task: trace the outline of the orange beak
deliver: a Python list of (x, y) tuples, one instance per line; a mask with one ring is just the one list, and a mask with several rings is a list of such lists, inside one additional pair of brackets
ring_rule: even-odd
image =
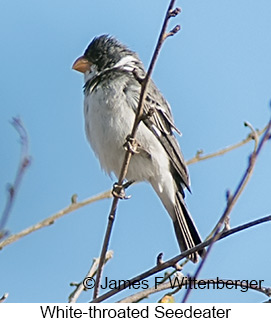
[(86, 71), (90, 71), (91, 67), (91, 63), (84, 57), (86, 56), (81, 56), (77, 59), (76, 59), (72, 66), (72, 70), (73, 69), (82, 73), (85, 73)]

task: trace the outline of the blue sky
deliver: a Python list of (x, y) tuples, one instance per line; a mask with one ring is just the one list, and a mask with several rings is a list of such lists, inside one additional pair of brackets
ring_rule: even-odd
[[(2, 210), (6, 199), (6, 185), (13, 181), (20, 153), (17, 133), (10, 124), (12, 117), (20, 116), (29, 134), (32, 163), (25, 176), (7, 225), (9, 232), (14, 233), (38, 222), (68, 205), (73, 194), (77, 192), (79, 201), (109, 189), (114, 182), (104, 174), (88, 145), (84, 134), (83, 113), (82, 76), (71, 69), (72, 63), (85, 49), (93, 37), (105, 33), (112, 34), (138, 53), (146, 66), (150, 60), (169, 1), (163, 0), (74, 1), (28, 0), (21, 2), (11, 0), (0, 3), (1, 56), (1, 77), (0, 146), (1, 156), (0, 179), (0, 205)], [(268, 107), (271, 96), (270, 32), (271, 28), (270, 12), (271, 4), (268, 0), (249, 1), (245, 0), (177, 1), (183, 12), (171, 22), (171, 27), (179, 23), (183, 29), (175, 36), (167, 40), (159, 57), (153, 76), (155, 82), (172, 106), (175, 123), (183, 134), (179, 141), (186, 159), (193, 157), (198, 149), (211, 152), (245, 138), (248, 133), (242, 122), (249, 121), (256, 128), (263, 128), (271, 114)], [(1, 268), (0, 283), (0, 294), (9, 292), (8, 302), (65, 302), (73, 289), (68, 284), (83, 278), (94, 258), (99, 256), (111, 202), (107, 200), (90, 205), (64, 217), (51, 226), (34, 233), (5, 248), (0, 253)], [(120, 202), (110, 246), (114, 251), (114, 258), (107, 264), (104, 275), (111, 279), (128, 279), (153, 266), (159, 252), (164, 251), (164, 259), (169, 259), (179, 252), (170, 220), (157, 197), (148, 185), (143, 183), (130, 188), (131, 200)], [(225, 193), (227, 189), (234, 190), (244, 172), (253, 144), (251, 143), (225, 156), (189, 166), (193, 194), (187, 193), (187, 203), (203, 238), (207, 236), (225, 208)], [(264, 224), (221, 241), (215, 246), (201, 274), (201, 278), (250, 279), (264, 280), (264, 285), (271, 286), (269, 245), (271, 224)], [(252, 178), (231, 215), (231, 225), (235, 226), (269, 214), (270, 210), (270, 142), (261, 154)], [(193, 302), (261, 302), (266, 298), (257, 292), (223, 291), (193, 291), (189, 300)], [(92, 298), (92, 292), (82, 294), (79, 301), (84, 302)], [(183, 272), (193, 274), (197, 267), (190, 263)], [(157, 301), (163, 294), (157, 294), (148, 299), (152, 302)], [(115, 301), (128, 294), (124, 292), (110, 301)], [(176, 301), (183, 299), (180, 292), (176, 297)]]

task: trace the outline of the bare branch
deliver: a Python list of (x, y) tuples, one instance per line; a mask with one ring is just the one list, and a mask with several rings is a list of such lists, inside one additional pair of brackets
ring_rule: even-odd
[[(82, 292), (84, 289), (85, 291), (85, 279), (92, 278), (96, 274), (99, 262), (100, 262), (100, 258), (94, 258), (93, 261), (92, 265), (90, 269), (86, 275), (84, 279), (84, 280), (77, 284), (73, 283), (71, 284), (76, 286), (76, 289), (70, 294), (69, 299), (69, 303), (75, 303)], [(113, 251), (109, 250), (111, 251), (107, 251), (105, 259), (105, 263), (110, 259), (113, 257)]]
[[(186, 251), (181, 254), (176, 256), (161, 264), (157, 265), (150, 269), (128, 280), (131, 285), (135, 282), (137, 282), (149, 277), (165, 269), (170, 267), (174, 267), (176, 263), (194, 253), (200, 250), (209, 245), (212, 241), (212, 239), (208, 239), (210, 240), (205, 241), (198, 245)], [(271, 215), (265, 217), (234, 228), (228, 231), (221, 233), (218, 239), (219, 240), (223, 239), (231, 235), (244, 230), (251, 227), (267, 222), (271, 221)], [(105, 293), (92, 302), (101, 302), (116, 294), (125, 289), (130, 285), (124, 283), (119, 285), (117, 289), (110, 290), (110, 291)]]
[(266, 131), (267, 127), (267, 125), (264, 129), (253, 132), (248, 135), (247, 138), (243, 139), (243, 140), (237, 143), (224, 148), (219, 150), (216, 152), (204, 155), (202, 150), (199, 150), (194, 157), (185, 162), (187, 163), (185, 164), (189, 165), (202, 161), (213, 158), (219, 156), (223, 155), (244, 145), (255, 139), (255, 133), (259, 136), (263, 134)]
[(176, 25), (172, 30), (165, 34), (163, 40), (164, 40), (169, 37), (172, 36), (173, 36), (179, 31), (180, 31), (181, 28), (180, 25)]
[(9, 294), (7, 293), (5, 293), (0, 299), (0, 303), (3, 303), (7, 298)]
[(253, 286), (240, 280), (228, 279), (205, 279), (195, 280), (189, 281), (190, 277), (183, 277), (187, 279), (177, 279), (173, 282), (171, 281), (162, 283), (157, 286), (152, 287), (127, 297), (119, 301), (119, 303), (133, 303), (138, 302), (145, 298), (147, 298), (152, 294), (159, 292), (163, 290), (170, 289), (174, 291), (169, 292), (165, 295), (172, 295), (181, 290), (184, 285), (186, 289), (188, 285), (192, 285), (194, 287), (200, 284), (204, 284), (208, 285), (213, 284), (213, 286), (220, 284), (224, 284), (228, 286), (237, 286), (242, 288), (246, 288), (252, 290), (262, 293), (268, 297), (271, 297), (271, 288), (262, 286), (254, 285)]
[[(135, 139), (139, 123), (142, 121), (143, 109), (143, 104), (146, 96), (146, 92), (148, 84), (160, 51), (164, 41), (167, 37), (166, 31), (168, 24), (170, 18), (179, 14), (178, 9), (172, 10), (176, 0), (171, 0), (164, 21), (157, 44), (145, 77), (141, 82), (141, 90), (136, 114), (135, 119), (131, 133), (129, 136), (130, 139)], [(114, 196), (113, 200), (112, 205), (108, 219), (108, 223), (104, 239), (100, 258), (104, 259), (108, 247), (111, 234), (116, 212), (119, 199), (119, 196)], [(125, 155), (117, 185), (122, 186), (128, 170), (129, 164), (133, 154), (136, 150), (136, 147), (132, 149), (127, 149)], [(103, 266), (103, 261), (101, 261), (98, 268), (96, 282), (93, 295), (93, 299), (97, 298), (99, 290)], [(179, 30), (176, 29), (174, 33), (175, 33)]]
[[(256, 162), (258, 156), (262, 149), (264, 144), (270, 138), (271, 120), (267, 124), (266, 132), (263, 134), (262, 138), (257, 147), (256, 146), (250, 156), (247, 168), (244, 174), (233, 195), (229, 198), (228, 198), (226, 207), (223, 213), (214, 230), (214, 234), (211, 240), (213, 241), (210, 244), (206, 253), (202, 259), (194, 275), (194, 279), (198, 279), (197, 278), (212, 248), (214, 244), (219, 238), (221, 234), (220, 231), (225, 220), (228, 217), (248, 182), (252, 175)], [(186, 302), (191, 291), (191, 288), (188, 288), (183, 299), (184, 304)], [(256, 143), (256, 137), (255, 140)]]
[(42, 228), (50, 225), (54, 223), (55, 221), (63, 216), (76, 210), (87, 205), (106, 198), (111, 198), (112, 196), (111, 191), (107, 191), (92, 197), (91, 197), (81, 202), (77, 202), (73, 194), (72, 200), (72, 204), (49, 217), (39, 222), (32, 226), (25, 229), (18, 233), (12, 235), (0, 242), (0, 250), (6, 246), (20, 239), (25, 236)]
[(252, 139), (254, 140), (254, 150), (255, 152), (257, 148), (259, 143), (259, 136), (257, 132), (254, 128), (250, 123), (246, 121), (245, 123), (244, 121), (244, 126), (247, 127), (249, 127), (251, 131), (251, 135), (250, 133)]
[[(173, 10), (168, 10), (168, 15), (171, 17), (175, 17), (181, 12), (181, 8), (177, 7), (178, 8), (173, 9), (175, 10), (171, 9)], [(174, 5), (173, 3), (172, 8)]]
[(13, 205), (21, 182), (26, 169), (30, 164), (30, 157), (28, 153), (29, 140), (28, 137), (27, 132), (23, 125), (21, 120), (18, 118), (13, 118), (12, 122), (11, 122), (14, 127), (17, 131), (20, 137), (21, 147), (21, 155), (16, 175), (14, 182), (14, 184), (9, 186), (8, 192), (8, 196), (7, 200), (2, 216), (0, 220), (0, 240), (7, 234), (4, 230)]
[(145, 298), (147, 298), (152, 294), (171, 288), (171, 282), (165, 282), (158, 285), (159, 286), (154, 286), (130, 296), (126, 297), (118, 302), (119, 303), (133, 303), (138, 302)]

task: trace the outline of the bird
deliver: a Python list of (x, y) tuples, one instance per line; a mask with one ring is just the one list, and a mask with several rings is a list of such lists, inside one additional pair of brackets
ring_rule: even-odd
[[(146, 76), (145, 68), (137, 53), (131, 50), (114, 37), (106, 34), (94, 38), (87, 47), (83, 55), (76, 59), (71, 68), (84, 74), (84, 115), (86, 136), (101, 166), (109, 176), (113, 174), (118, 178), (120, 173), (125, 153), (124, 143), (127, 136), (131, 131), (133, 126), (140, 96), (142, 79)], [(127, 171), (126, 180), (130, 182), (148, 182), (152, 186), (171, 218), (181, 252), (192, 248), (201, 243), (201, 237), (184, 201), (185, 196), (184, 189), (190, 190), (190, 180), (186, 164), (175, 134), (181, 134), (174, 122), (170, 106), (156, 86), (154, 82), (150, 79), (145, 97), (142, 120), (139, 125), (136, 135), (137, 153), (133, 154)], [(195, 263), (199, 260), (199, 255), (203, 257), (204, 249), (191, 254), (188, 258)]]

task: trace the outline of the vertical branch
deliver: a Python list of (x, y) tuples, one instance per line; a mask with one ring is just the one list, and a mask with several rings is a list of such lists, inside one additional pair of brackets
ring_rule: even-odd
[[(248, 182), (253, 172), (256, 162), (257, 158), (263, 147), (266, 141), (270, 139), (271, 119), (266, 128), (266, 130), (262, 137), (261, 141), (258, 144), (258, 137), (255, 141), (255, 146), (254, 150), (250, 156), (248, 165), (246, 170), (233, 195), (228, 197), (227, 205), (224, 211), (215, 228), (215, 231), (210, 244), (206, 253), (204, 257), (201, 261), (197, 269), (193, 278), (196, 280), (215, 242), (220, 238), (221, 234), (221, 229), (225, 219), (228, 217), (233, 208), (244, 189)], [(185, 303), (187, 300), (191, 292), (190, 285), (188, 289), (187, 289), (182, 302)], [(251, 127), (248, 123), (247, 125)]]
[[(180, 8), (172, 9), (176, 1), (177, 0), (171, 0), (168, 8), (166, 14), (164, 21), (157, 44), (148, 69), (145, 78), (142, 80), (140, 96), (136, 115), (132, 130), (130, 137), (133, 142), (137, 132), (138, 126), (141, 121), (143, 112), (143, 106), (146, 95), (147, 86), (149, 81), (159, 54), (161, 48), (163, 43), (167, 37), (172, 36), (180, 30), (180, 26), (177, 26), (172, 30), (168, 33), (166, 31), (170, 18), (176, 16), (180, 12)], [(117, 208), (119, 197), (115, 196), (113, 200), (110, 212), (102, 249), (100, 257), (101, 260), (98, 267), (95, 286), (93, 295), (93, 299), (97, 298), (98, 296), (99, 289), (104, 261), (103, 260), (105, 257), (108, 247)], [(117, 185), (121, 187), (126, 176), (131, 158), (133, 153), (132, 149), (127, 149), (122, 166)]]
[(19, 186), (21, 182), (26, 169), (30, 163), (30, 157), (28, 153), (28, 149), (29, 143), (27, 132), (19, 118), (13, 118), (12, 124), (19, 134), (20, 138), (21, 146), (21, 156), (16, 175), (13, 185), (10, 185), (8, 189), (8, 196), (5, 207), (0, 220), (0, 239), (4, 237), (6, 233), (4, 229), (11, 211)]
[[(71, 283), (70, 285), (76, 286), (75, 290), (69, 295), (69, 303), (75, 303), (80, 295), (84, 290), (86, 290), (88, 278), (90, 281), (94, 281), (92, 279), (96, 273), (97, 272), (97, 268), (100, 261), (100, 258), (94, 258), (93, 261), (92, 265), (90, 269), (83, 280), (79, 283)], [(105, 263), (110, 259), (113, 257), (113, 251), (109, 251), (106, 253), (105, 262)]]

